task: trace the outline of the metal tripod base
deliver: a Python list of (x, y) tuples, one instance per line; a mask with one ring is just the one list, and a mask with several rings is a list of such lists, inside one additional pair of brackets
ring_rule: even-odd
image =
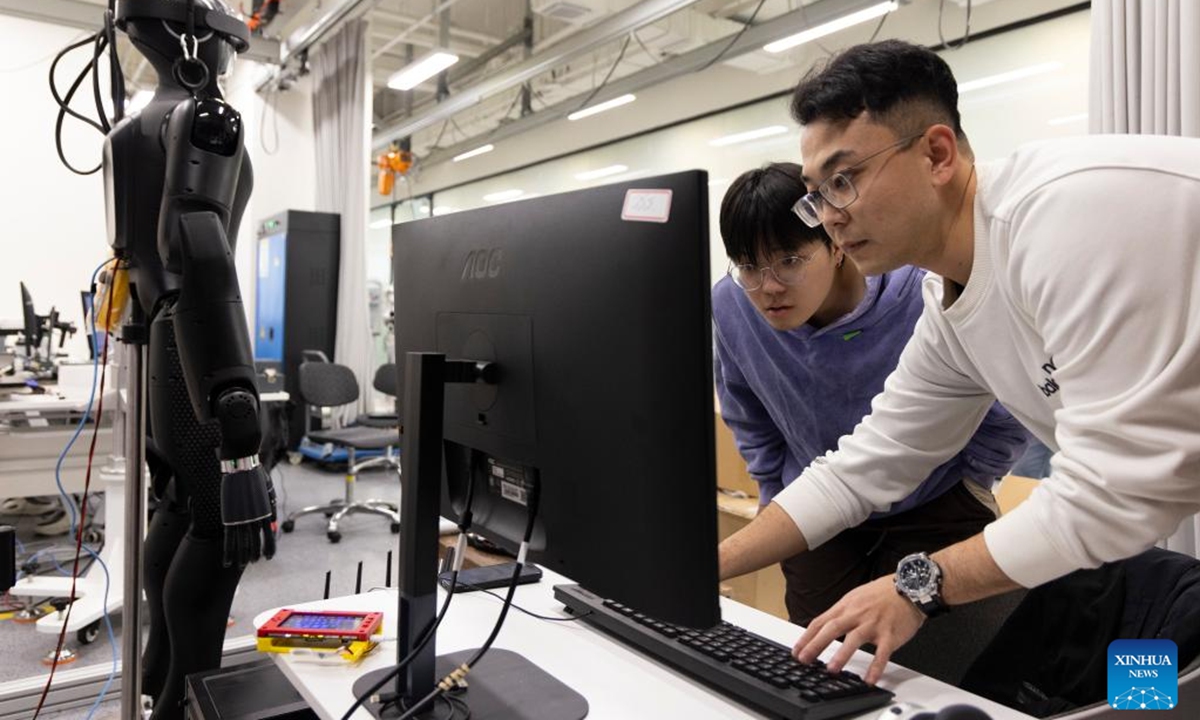
[[(468, 689), (455, 694), (456, 698), (465, 702), (470, 708), (472, 720), (582, 720), (588, 714), (588, 703), (584, 697), (517, 653), (507, 650), (492, 648), (466, 678)], [(437, 677), (441, 678), (473, 656), (477, 650), (472, 649), (437, 657)], [(382, 720), (399, 717), (405, 711), (394, 703), (381, 713), (379, 704), (368, 700), (364, 705), (373, 716)], [(353, 692), (357, 696), (376, 682), (389, 669), (382, 669), (363, 676), (354, 683)], [(446, 716), (445, 701), (435, 701), (414, 717), (421, 720)]]
[(68, 664), (74, 662), (78, 659), (77, 653), (69, 647), (64, 646), (61, 651), (50, 650), (41, 660), (42, 665), (50, 666)]

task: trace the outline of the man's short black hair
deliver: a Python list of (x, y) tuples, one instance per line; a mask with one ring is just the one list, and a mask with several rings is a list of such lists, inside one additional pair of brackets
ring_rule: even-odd
[(949, 66), (939, 55), (923, 47), (898, 40), (886, 40), (851, 47), (836, 55), (823, 67), (815, 67), (806, 74), (794, 91), (791, 106), (791, 115), (801, 126), (816, 121), (849, 122), (867, 110), (873, 120), (888, 127), (899, 137), (919, 133), (933, 124), (944, 124), (952, 128), (961, 142), (966, 140), (959, 113), (957, 83)]
[(823, 242), (827, 247), (831, 246), (831, 239), (822, 227), (810, 228), (790, 209), (807, 192), (802, 176), (802, 166), (792, 163), (772, 163), (744, 173), (731, 184), (722, 201), (719, 221), (721, 233), (728, 257), (739, 263), (759, 263), (761, 259), (778, 251), (791, 252), (811, 242)]

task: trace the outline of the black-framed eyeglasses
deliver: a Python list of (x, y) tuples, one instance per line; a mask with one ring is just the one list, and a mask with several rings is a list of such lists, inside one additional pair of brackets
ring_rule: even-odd
[(759, 266), (751, 264), (731, 264), (728, 272), (734, 283), (747, 292), (757, 291), (765, 283), (765, 273), (769, 270), (778, 282), (786, 286), (794, 286), (799, 284), (803, 279), (807, 264), (814, 258), (812, 254), (806, 256), (792, 255), (779, 258), (767, 265)]
[(816, 227), (821, 224), (821, 214), (822, 206), (827, 203), (837, 209), (844, 209), (858, 199), (859, 194), (851, 178), (853, 171), (878, 156), (890, 150), (903, 147), (925, 134), (923, 131), (899, 140), (868, 155), (862, 159), (830, 176), (820, 183), (815, 190), (801, 197), (792, 207), (792, 211), (809, 227)]

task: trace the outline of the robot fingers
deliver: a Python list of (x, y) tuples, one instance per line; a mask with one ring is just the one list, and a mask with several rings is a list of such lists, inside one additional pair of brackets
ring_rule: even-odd
[(264, 522), (262, 529), (262, 558), (269, 560), (273, 558), (276, 550), (275, 527), (274, 522)]
[(226, 567), (234, 566), (242, 568), (264, 556), (264, 548), (269, 545), (268, 560), (274, 553), (274, 540), (268, 532), (263, 535), (263, 527), (258, 523), (250, 523), (234, 526), (226, 526), (224, 534), (224, 555), (223, 562)]

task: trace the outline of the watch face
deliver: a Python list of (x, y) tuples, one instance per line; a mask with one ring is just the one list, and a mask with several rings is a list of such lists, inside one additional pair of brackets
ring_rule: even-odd
[(916, 558), (903, 563), (897, 568), (896, 583), (903, 591), (912, 593), (919, 592), (932, 586), (933, 582), (931, 563), (921, 558)]

